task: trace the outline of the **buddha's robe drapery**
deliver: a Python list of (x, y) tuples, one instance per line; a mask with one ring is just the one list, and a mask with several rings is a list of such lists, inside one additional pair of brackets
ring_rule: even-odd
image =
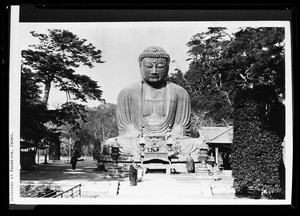
[(172, 125), (172, 129), (171, 133), (173, 138), (181, 137), (185, 136), (189, 134), (190, 116), (190, 99), (188, 93), (182, 87), (172, 83), (168, 82), (165, 88), (166, 93), (165, 97), (166, 101), (166, 115), (161, 123), (153, 125), (148, 123), (144, 117), (142, 112), (144, 104), (143, 103), (143, 92), (145, 88), (142, 82), (138, 82), (126, 88), (121, 91), (118, 97), (117, 108), (117, 118), (119, 134), (119, 137), (125, 138), (129, 138), (138, 137), (140, 134), (140, 129), (144, 124), (144, 133), (148, 136), (165, 136), (169, 125)]
[[(146, 138), (156, 137), (160, 137), (162, 138), (154, 141), (159, 148), (159, 152), (168, 152), (166, 148), (167, 140), (165, 140), (166, 132), (170, 133), (179, 152), (185, 154), (197, 152), (198, 148), (202, 143), (201, 139), (189, 137), (190, 117), (191, 113), (190, 100), (188, 93), (180, 86), (170, 82), (167, 82), (165, 88), (159, 91), (164, 91), (162, 99), (157, 100), (160, 104), (157, 113), (152, 114), (146, 118), (143, 113), (147, 104), (152, 102), (146, 100), (145, 97), (149, 96), (149, 92), (156, 90), (144, 89), (147, 87), (142, 82), (138, 82), (122, 90), (118, 95), (117, 108), (117, 120), (119, 135), (117, 138), (118, 142), (121, 146), (120, 150), (121, 154), (139, 155), (140, 151), (139, 146), (139, 138), (142, 126), (144, 125), (143, 132), (146, 136)], [(116, 141), (112, 138), (107, 140), (105, 145), (108, 147)], [(151, 141), (146, 144), (146, 148), (151, 147), (152, 143)], [(170, 124), (172, 128), (171, 132), (167, 132)], [(162, 107), (161, 104), (165, 104)]]

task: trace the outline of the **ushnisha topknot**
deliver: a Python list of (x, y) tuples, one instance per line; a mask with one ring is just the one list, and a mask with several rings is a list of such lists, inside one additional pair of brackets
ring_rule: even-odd
[(140, 64), (142, 60), (142, 59), (146, 57), (151, 58), (166, 58), (167, 62), (168, 65), (170, 61), (170, 57), (168, 53), (162, 48), (158, 46), (151, 46), (147, 48), (140, 54), (138, 60)]

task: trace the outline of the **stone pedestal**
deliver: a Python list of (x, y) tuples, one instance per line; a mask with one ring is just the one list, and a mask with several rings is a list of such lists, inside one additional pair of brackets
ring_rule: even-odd
[(106, 167), (108, 173), (111, 174), (118, 174), (122, 173), (122, 167), (119, 167), (118, 164), (108, 164)]
[(197, 164), (195, 172), (197, 175), (207, 175), (208, 177), (209, 173), (209, 170), (205, 162), (204, 163), (202, 162), (199, 164)]

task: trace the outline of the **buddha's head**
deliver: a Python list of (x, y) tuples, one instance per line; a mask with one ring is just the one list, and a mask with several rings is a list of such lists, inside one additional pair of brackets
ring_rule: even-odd
[(169, 55), (166, 52), (163, 48), (156, 46), (152, 46), (147, 48), (139, 55), (139, 65), (142, 78), (142, 81), (144, 81), (150, 84), (159, 84), (164, 83), (168, 74), (170, 59)]

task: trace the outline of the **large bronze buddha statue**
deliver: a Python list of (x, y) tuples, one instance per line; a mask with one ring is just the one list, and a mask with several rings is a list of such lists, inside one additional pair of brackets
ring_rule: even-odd
[[(162, 47), (152, 46), (145, 49), (140, 55), (138, 59), (141, 76), (141, 81), (125, 88), (119, 93), (117, 103), (117, 121), (119, 133), (118, 137), (110, 138), (104, 143), (105, 152), (117, 141), (121, 147), (120, 150), (121, 155), (134, 155), (138, 156), (141, 152), (141, 137), (145, 145), (144, 151), (150, 151), (154, 145), (158, 152), (175, 152), (180, 153), (180, 155), (197, 154), (202, 141), (198, 138), (193, 138), (189, 137), (190, 117), (190, 99), (186, 90), (180, 86), (167, 81), (170, 59), (169, 55)], [(168, 143), (167, 135), (172, 137), (173, 143)]]

